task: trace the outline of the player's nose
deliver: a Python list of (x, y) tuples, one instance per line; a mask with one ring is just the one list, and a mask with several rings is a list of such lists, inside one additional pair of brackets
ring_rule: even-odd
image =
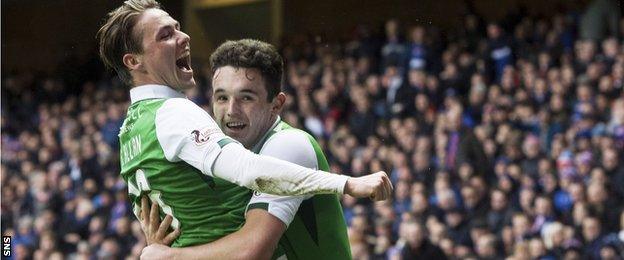
[(179, 31), (178, 44), (182, 46), (183, 47), (187, 47), (190, 43), (190, 36), (187, 34), (181, 31)]
[(236, 101), (233, 98), (229, 100), (227, 106), (227, 114), (231, 116), (234, 115), (238, 115), (240, 112), (240, 107)]

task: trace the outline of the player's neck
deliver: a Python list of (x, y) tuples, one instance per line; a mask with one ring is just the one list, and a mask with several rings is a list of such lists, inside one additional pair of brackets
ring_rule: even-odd
[(269, 120), (270, 124), (267, 124), (267, 128), (262, 131), (262, 133), (257, 140), (254, 141), (250, 146), (245, 148), (253, 150), (260, 147), (257, 147), (262, 145), (264, 144), (261, 143), (265, 141), (267, 136), (270, 132), (276, 125), (279, 118), (279, 116), (273, 114)]

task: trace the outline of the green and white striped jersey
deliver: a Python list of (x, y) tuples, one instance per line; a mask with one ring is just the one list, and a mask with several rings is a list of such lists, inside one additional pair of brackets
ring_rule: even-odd
[[(248, 210), (254, 208), (263, 208), (286, 224), (288, 228), (280, 240), (275, 257), (284, 255), (289, 259), (352, 259), (348, 240), (347, 229), (338, 196), (332, 194), (295, 196), (277, 196), (258, 192), (254, 192), (248, 206)], [(293, 128), (278, 118), (273, 126), (253, 148), (254, 152), (295, 163), (308, 168), (325, 170), (329, 169), (327, 161), (320, 147), (314, 138), (304, 131)]]

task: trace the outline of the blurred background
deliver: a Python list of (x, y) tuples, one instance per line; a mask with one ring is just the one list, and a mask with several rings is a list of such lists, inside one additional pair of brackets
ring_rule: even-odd
[[(188, 97), (210, 112), (211, 74), (206, 61), (213, 49), (227, 39), (254, 38), (274, 43), (286, 61), (283, 89), (289, 98), (282, 119), (313, 134), (324, 149), (334, 172), (361, 174), (386, 169), (395, 185), (394, 199), (376, 204), (343, 196), (342, 201), (354, 259), (622, 259), (624, 255), (624, 134), (624, 22), (620, 0), (551, 1), (487, 0), (388, 1), (166, 0), (160, 2), (191, 37), (193, 65), (199, 87), (188, 92)], [(14, 259), (137, 259), (146, 242), (128, 203), (126, 187), (119, 175), (117, 135), (129, 103), (128, 90), (113, 73), (106, 71), (98, 58), (95, 34), (107, 13), (123, 1), (35, 0), (2, 0), (1, 179), (1, 232), (13, 237)]]

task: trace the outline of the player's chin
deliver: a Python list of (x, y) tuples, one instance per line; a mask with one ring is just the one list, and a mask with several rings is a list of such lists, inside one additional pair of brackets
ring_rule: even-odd
[(246, 136), (246, 129), (247, 127), (238, 128), (234, 128), (226, 127), (224, 133), (229, 136), (239, 141), (244, 137)]
[(239, 137), (243, 135), (243, 132), (244, 128), (234, 128), (226, 127), (224, 132), (229, 136), (234, 137)]
[(180, 85), (182, 90), (186, 90), (191, 89), (195, 87), (196, 87), (196, 83), (194, 79), (194, 78), (190, 77), (192, 78), (185, 80), (180, 80)]
[(196, 83), (193, 75), (192, 70), (189, 72), (185, 72), (181, 71), (178, 69), (176, 77), (175, 81), (176, 80), (177, 81), (179, 86), (183, 89), (188, 89), (192, 88), (196, 86)]

